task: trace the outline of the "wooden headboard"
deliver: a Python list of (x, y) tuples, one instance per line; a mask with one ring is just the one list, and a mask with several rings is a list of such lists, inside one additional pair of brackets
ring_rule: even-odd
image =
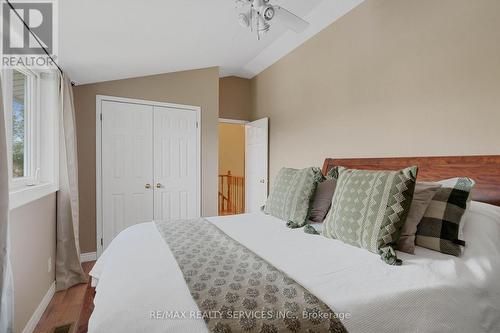
[(324, 175), (334, 166), (342, 166), (355, 169), (388, 170), (396, 170), (415, 165), (419, 166), (418, 177), (418, 181), (434, 181), (458, 177), (468, 177), (475, 180), (476, 184), (473, 193), (473, 200), (488, 203), (493, 205), (500, 206), (500, 155), (490, 156), (463, 156), (441, 157), (413, 157), (391, 158), (359, 158), (339, 159), (327, 158), (324, 163), (323, 168)]

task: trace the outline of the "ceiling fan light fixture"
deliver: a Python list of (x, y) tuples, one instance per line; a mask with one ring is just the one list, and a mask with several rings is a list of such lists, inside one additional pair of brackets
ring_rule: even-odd
[(250, 26), (250, 19), (249, 15), (244, 13), (240, 13), (239, 16), (238, 20), (240, 25), (245, 28), (251, 27)]
[(261, 32), (267, 33), (270, 29), (270, 25), (262, 16), (258, 16), (257, 21), (258, 19), (258, 24), (257, 29), (260, 33)]
[(239, 14), (238, 19), (240, 25), (245, 28), (250, 28), (251, 32), (256, 31), (258, 39), (260, 39), (260, 33), (267, 33), (271, 28), (271, 21), (281, 25), (298, 33), (305, 31), (310, 26), (308, 22), (284, 8), (280, 6), (271, 4), (271, 0), (234, 0), (239, 4), (245, 4), (250, 11)]
[(275, 15), (275, 11), (274, 7), (268, 5), (260, 8), (259, 12), (266, 21), (269, 21), (273, 19)]

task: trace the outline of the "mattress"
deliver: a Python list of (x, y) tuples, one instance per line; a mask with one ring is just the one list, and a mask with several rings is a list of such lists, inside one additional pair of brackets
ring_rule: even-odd
[[(500, 257), (497, 245), (493, 239), (481, 240), (478, 229), (469, 227), (481, 221), (466, 221), (465, 236), (472, 239), (463, 257), (459, 258), (417, 247), (415, 256), (398, 252), (398, 256), (403, 260), (403, 266), (388, 266), (375, 254), (322, 236), (306, 234), (302, 229), (288, 229), (282, 220), (259, 213), (207, 218), (211, 223), (301, 284), (343, 318), (342, 322), (349, 332), (500, 332)], [(177, 263), (154, 223), (150, 222), (134, 226), (120, 233), (101, 256), (90, 273), (96, 292), (94, 303), (95, 307), (89, 322), (89, 332), (203, 332), (207, 330), (204, 321), (196, 316), (198, 308), (189, 291)], [(179, 314), (177, 318), (159, 316), (173, 311)], [(474, 219), (482, 219), (478, 213)]]

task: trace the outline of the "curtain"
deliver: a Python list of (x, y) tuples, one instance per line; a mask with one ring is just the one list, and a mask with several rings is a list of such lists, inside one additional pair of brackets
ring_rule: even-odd
[(60, 91), (62, 104), (60, 132), (59, 173), (59, 190), (57, 194), (57, 239), (56, 262), (56, 290), (63, 290), (77, 284), (87, 282), (86, 274), (85, 276), (80, 261), (79, 234), (79, 215), (78, 182), (77, 148), (75, 118), (75, 113), (73, 99), (73, 92), (70, 79), (64, 74), (61, 78)]
[(4, 114), (4, 109), (2, 97), (2, 87), (0, 78), (0, 332), (5, 332), (9, 333), (13, 331), (13, 282), (9, 254), (9, 232), (8, 228), (9, 208), (9, 183), (8, 162), (6, 136), (6, 130)]

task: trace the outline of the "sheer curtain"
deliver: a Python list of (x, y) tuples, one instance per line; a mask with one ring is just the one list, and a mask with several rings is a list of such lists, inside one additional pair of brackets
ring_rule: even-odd
[(70, 79), (64, 74), (61, 79), (60, 90), (62, 103), (60, 132), (59, 173), (59, 190), (57, 194), (57, 242), (56, 265), (56, 290), (63, 290), (77, 284), (88, 282), (83, 270), (80, 261), (79, 236), (79, 211), (78, 188), (78, 175), (75, 113), (73, 99), (73, 92)]
[(4, 108), (2, 96), (2, 84), (0, 79), (0, 332), (4, 332), (9, 333), (13, 331), (13, 291), (12, 274), (9, 255), (9, 229), (8, 225), (9, 211), (9, 180), (6, 135), (6, 130), (4, 112)]

